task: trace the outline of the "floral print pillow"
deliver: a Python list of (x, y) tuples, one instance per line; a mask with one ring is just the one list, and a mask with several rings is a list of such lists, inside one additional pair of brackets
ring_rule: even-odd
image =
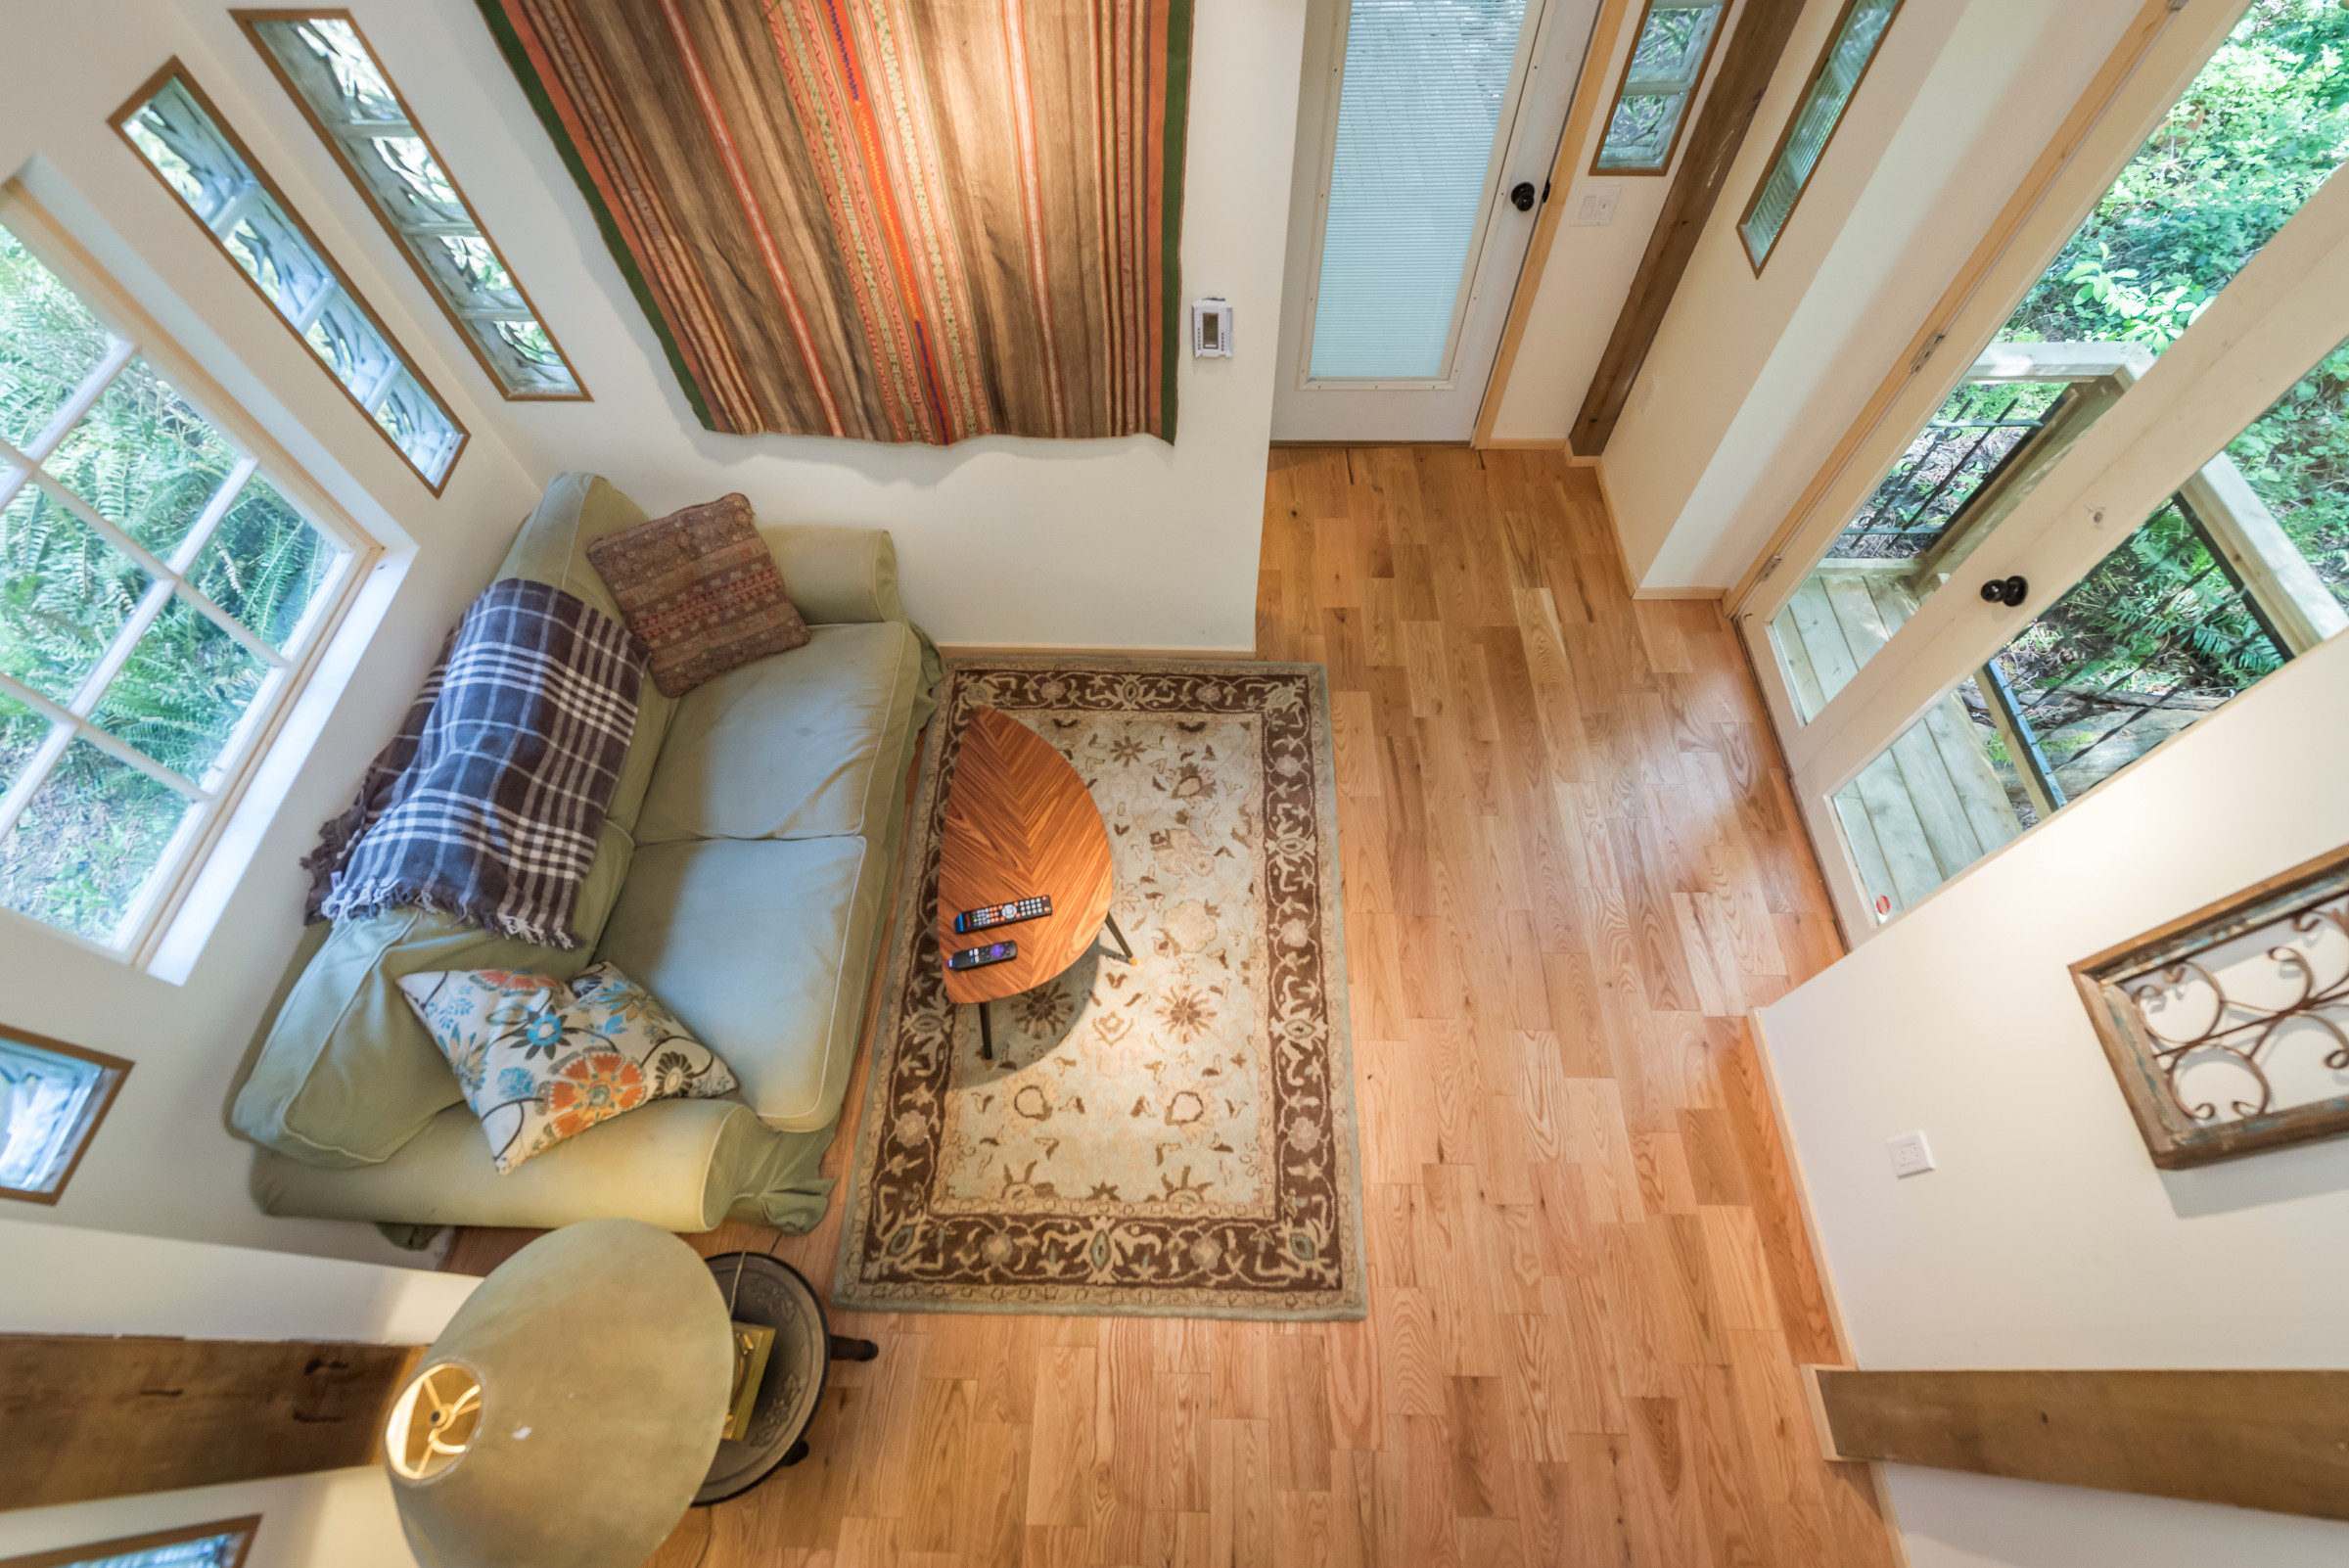
[(599, 962), (567, 984), (548, 977), (503, 971), (417, 973), (400, 978), (401, 989), (454, 1070), (465, 1098), (484, 1124), (496, 1169), (502, 1175), (563, 1140), (651, 1100), (675, 1097), (712, 1098), (733, 1092), (738, 1084), (722, 1060), (689, 1036), (668, 1009), (612, 965)]

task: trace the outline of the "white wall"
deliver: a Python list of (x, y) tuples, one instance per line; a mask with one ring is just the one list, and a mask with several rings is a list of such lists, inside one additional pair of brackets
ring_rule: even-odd
[(768, 518), (889, 527), (898, 544), (908, 611), (944, 643), (1251, 650), (1284, 232), (1306, 0), (1199, 0), (1196, 11), (1181, 248), (1184, 300), (1221, 294), (1235, 306), (1235, 358), (1192, 360), (1186, 319), (1178, 354), (1178, 440), (1172, 446), (1148, 437), (1075, 443), (990, 437), (942, 449), (805, 438), (717, 436), (700, 429), (575, 185), (469, 0), (359, 0), (358, 18), (596, 397), (591, 405), (504, 405), (498, 425), (533, 471), (591, 466), (655, 513), (739, 489)]
[[(0, 174), (17, 174), (111, 273), (389, 549), (352, 629), (297, 723), (317, 734), (304, 763), (251, 795), (235, 830), (252, 844), (251, 870), (236, 880), (185, 984), (170, 983), (10, 918), (0, 931), (0, 1019), (131, 1060), (137, 1066), (59, 1206), (9, 1205), (15, 1220), (395, 1260), (399, 1255), (365, 1225), (266, 1219), (246, 1195), (250, 1150), (224, 1130), (223, 1099), (255, 1021), (297, 941), (304, 877), (296, 862), (314, 843), (317, 824), (345, 805), (365, 763), (396, 724), (445, 628), (485, 580), (537, 491), (540, 474), (518, 461), (496, 434), (490, 388), (371, 219), (345, 204), (346, 182), (318, 160), (315, 140), (219, 5), (177, 10), (161, 0), (115, 0), (104, 6), (12, 6), (0, 61)], [(432, 496), (105, 121), (172, 55), (180, 57), (474, 434), (441, 497)], [(23, 1275), (9, 1268), (0, 1308), (14, 1302)]]
[[(2152, 1167), (2065, 966), (2349, 840), (2349, 636), (2323, 645), (1923, 901), (1844, 959), (1762, 1014), (1793, 1145), (1815, 1207), (1823, 1255), (1862, 1367), (2337, 1367), (2349, 1364), (2340, 1332), (2349, 1276), (2349, 1140), (2166, 1174)], [(2268, 1568), (2349, 1561), (2349, 1525), (1894, 1468), (1892, 1489), (1916, 1565), (2225, 1562)], [(1913, 1128), (1926, 1131), (1940, 1169), (1896, 1181), (1884, 1140)]]
[[(409, 1344), (431, 1343), (479, 1282), (477, 1278), (0, 1220), (0, 1255), (9, 1259), (10, 1288), (0, 1299), (0, 1332), (179, 1335), (196, 1338), (294, 1339)], [(0, 1514), (0, 1556), (10, 1557), (257, 1513), (263, 1516), (247, 1568), (412, 1568), (387, 1480), (380, 1468), (364, 1467)]]
[[(1649, 593), (1730, 586), (1761, 550), (2105, 58), (2140, 0), (1974, 0), (1904, 7), (1773, 254), (1757, 277), (1734, 228), (1842, 7), (1839, 0), (1813, 0), (1794, 33), (1605, 452), (1601, 467), (1636, 586)], [(1526, 438), (1567, 434), (1621, 301), (1603, 270), (1554, 251), (1495, 433)]]

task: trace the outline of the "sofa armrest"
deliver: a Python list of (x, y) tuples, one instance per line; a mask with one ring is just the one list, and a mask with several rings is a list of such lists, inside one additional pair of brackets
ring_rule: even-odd
[(467, 1105), (449, 1107), (381, 1164), (354, 1169), (313, 1168), (267, 1149), (257, 1150), (251, 1180), (254, 1200), (268, 1214), (423, 1225), (456, 1224), (551, 1228), (592, 1218), (633, 1218), (683, 1233), (712, 1229), (732, 1211), (764, 1211), (775, 1223), (804, 1209), (801, 1230), (820, 1214), (831, 1183), (815, 1170), (833, 1130), (801, 1136), (775, 1133), (739, 1101), (675, 1099), (653, 1102), (564, 1141), (502, 1176), (495, 1170), (478, 1119)]
[(791, 599), (808, 624), (867, 623), (907, 620), (899, 595), (896, 551), (888, 530), (874, 528), (762, 524), (759, 527), (773, 552)]

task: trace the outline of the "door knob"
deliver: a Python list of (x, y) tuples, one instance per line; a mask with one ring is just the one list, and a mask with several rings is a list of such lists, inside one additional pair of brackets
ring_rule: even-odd
[(1515, 185), (1509, 192), (1509, 201), (1519, 211), (1530, 211), (1537, 202), (1537, 188), (1529, 181), (1523, 181)]
[(1984, 601), (2008, 607), (2018, 607), (2028, 595), (2029, 586), (2026, 578), (2018, 575), (2000, 579), (1992, 579), (1983, 583), (1979, 592)]

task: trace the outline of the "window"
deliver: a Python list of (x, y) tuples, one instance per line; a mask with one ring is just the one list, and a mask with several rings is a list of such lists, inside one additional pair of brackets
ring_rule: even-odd
[(261, 1519), (256, 1515), (148, 1535), (98, 1543), (75, 1548), (0, 1560), (0, 1568), (241, 1568)]
[(1464, 280), (1491, 191), (1491, 171), (1524, 28), (1526, 0), (1352, 0), (1345, 38), (1343, 74), (1312, 316), (1311, 378), (1440, 381), (1449, 374)]
[(115, 117), (114, 124), (336, 379), (338, 383), (437, 495), (466, 440), (466, 433), (280, 193), (224, 124), (210, 103), (174, 60)]
[(1608, 119), (1607, 131), (1593, 160), (1592, 173), (1661, 174), (1669, 167), (1691, 104), (1703, 79), (1727, 4), (1722, 0), (1649, 0)]
[[(0, 189), (0, 907), (122, 954), (134, 952), (158, 924), (177, 878), (193, 861), (298, 686), (371, 547), (324, 500), (137, 307), (113, 290), (40, 208), (13, 185)], [(60, 273), (76, 256), (72, 286)]]
[(123, 1060), (0, 1025), (0, 1196), (55, 1204), (133, 1064)]
[(1759, 272), (1773, 249), (1877, 51), (1902, 0), (1849, 0), (1768, 164), (1768, 170), (1737, 228), (1754, 268)]
[[(1798, 717), (1807, 722), (1997, 528), (2015, 499), (2175, 342), (2349, 154), (2349, 111), (2335, 96), (2349, 87), (2349, 69), (2306, 32), (2312, 0), (2274, 0), (2254, 8), (2219, 49), (1997, 332), (1995, 344), (1856, 513), (1772, 625), (1781, 660), (1792, 673)], [(1862, 586), (1876, 602), (1873, 622), (1827, 614), (1832, 604), (1859, 611)]]
[(585, 399), (587, 394), (433, 147), (346, 12), (295, 13), (232, 12), (468, 343), (482, 366), (508, 399)]

